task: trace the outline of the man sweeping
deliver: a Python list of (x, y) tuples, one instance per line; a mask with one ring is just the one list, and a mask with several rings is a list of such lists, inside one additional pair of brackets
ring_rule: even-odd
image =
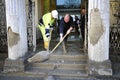
[[(73, 18), (69, 15), (71, 14), (65, 14), (65, 15), (60, 21), (59, 31), (60, 33), (59, 32), (60, 36), (60, 41), (62, 41), (63, 40), (63, 36), (66, 34), (68, 34), (72, 31), (74, 27), (73, 22)], [(64, 40), (63, 44), (63, 47), (64, 53), (67, 53), (65, 45), (67, 41), (68, 37), (68, 35), (67, 35)], [(65, 44), (64, 45), (64, 43), (65, 43)]]
[(56, 18), (57, 20), (58, 16), (58, 11), (56, 10), (52, 10), (51, 12), (44, 14), (40, 20), (39, 21), (39, 25), (38, 26), (42, 34), (44, 42), (44, 47), (48, 52), (49, 50), (49, 46), (51, 35), (52, 29), (51, 31), (50, 25), (51, 27), (54, 22)]

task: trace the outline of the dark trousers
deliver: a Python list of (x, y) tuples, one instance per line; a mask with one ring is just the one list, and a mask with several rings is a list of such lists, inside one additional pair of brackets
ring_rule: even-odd
[(83, 30), (81, 30), (82, 38), (84, 43), (85, 34), (85, 31)]

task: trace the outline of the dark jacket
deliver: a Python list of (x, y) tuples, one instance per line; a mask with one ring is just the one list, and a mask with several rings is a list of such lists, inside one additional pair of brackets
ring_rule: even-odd
[(67, 31), (70, 27), (74, 27), (73, 20), (72, 16), (71, 18), (70, 16), (70, 20), (67, 24), (64, 20), (64, 16), (60, 21), (59, 30), (60, 33), (64, 33), (62, 34), (65, 35)]
[(84, 30), (85, 28), (85, 15), (82, 15), (81, 18), (81, 30)]

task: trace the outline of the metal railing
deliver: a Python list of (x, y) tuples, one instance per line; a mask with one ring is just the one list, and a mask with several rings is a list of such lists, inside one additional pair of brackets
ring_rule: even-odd
[(7, 52), (7, 46), (8, 48), (7, 41), (7, 34), (6, 25), (6, 21), (5, 8), (5, 1), (4, 0), (0, 0), (0, 52)]
[(115, 53), (120, 54), (120, 26), (114, 26), (116, 27), (111, 27), (110, 32), (110, 53)]

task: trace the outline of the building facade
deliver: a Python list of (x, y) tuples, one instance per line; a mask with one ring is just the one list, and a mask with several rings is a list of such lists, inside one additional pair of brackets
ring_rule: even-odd
[[(54, 9), (57, 9), (56, 4), (56, 0), (0, 0), (0, 47), (0, 52), (7, 52), (8, 56), (8, 57), (5, 62), (5, 71), (24, 71), (24, 67), (25, 65), (24, 63), (26, 59), (30, 54), (27, 53), (31, 52), (36, 51), (36, 40), (40, 38), (40, 34), (38, 28), (37, 29), (38, 22), (42, 15), (45, 13)], [(119, 54), (120, 48), (120, 1), (118, 0), (85, 0), (86, 2), (85, 4), (84, 0), (83, 1), (83, 6), (87, 5), (88, 9), (88, 24), (87, 31), (89, 31), (85, 34), (88, 35), (86, 39), (86, 43), (89, 45), (85, 48), (87, 48), (88, 54), (88, 70), (89, 74), (93, 74), (97, 73), (99, 75), (112, 75), (112, 72), (111, 63), (109, 59), (109, 55), (112, 54), (116, 55)], [(14, 64), (18, 64), (18, 61), (20, 64), (18, 65), (22, 66), (21, 68), (14, 66)], [(13, 62), (13, 65), (8, 66), (10, 65), (9, 64)], [(11, 69), (11, 66), (15, 67)], [(103, 70), (103, 74), (101, 70), (101, 68)], [(106, 67), (109, 65), (111, 67)], [(103, 63), (103, 65), (100, 64)], [(102, 67), (104, 66), (105, 68)]]

